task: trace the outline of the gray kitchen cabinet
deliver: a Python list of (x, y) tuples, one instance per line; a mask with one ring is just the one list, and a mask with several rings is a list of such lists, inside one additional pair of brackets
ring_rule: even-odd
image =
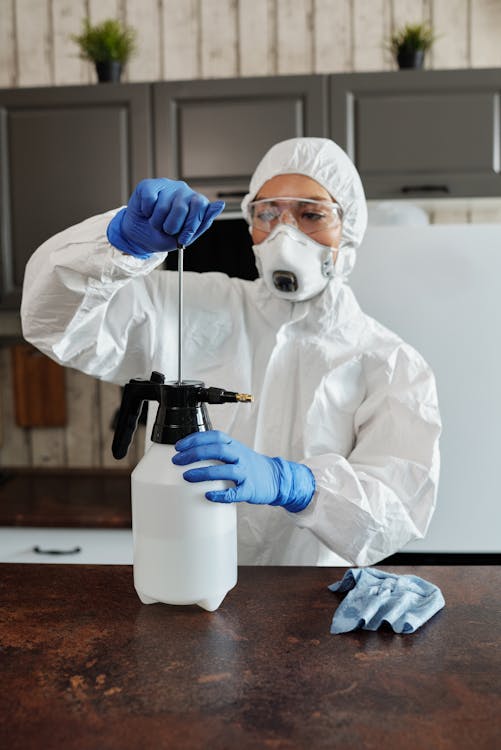
[(150, 88), (148, 84), (108, 84), (104, 85), (0, 90), (0, 207), (1, 243), (0, 310), (19, 308), (24, 269), (28, 258), (42, 242), (59, 231), (88, 217), (127, 202), (132, 187), (138, 180), (152, 175)]
[(157, 174), (186, 181), (212, 199), (221, 198), (226, 200), (228, 210), (238, 205), (241, 197), (247, 190), (250, 176), (258, 162), (270, 146), (278, 141), (297, 136), (327, 136), (328, 129), (327, 77), (322, 75), (309, 76), (290, 76), (171, 82), (160, 82), (153, 85), (155, 133), (155, 169)]
[[(213, 200), (222, 197), (228, 205), (223, 217), (238, 220), (239, 203), (258, 160), (273, 143), (294, 136), (329, 136), (343, 146), (359, 168), (368, 198), (481, 197), (501, 196), (501, 69), (288, 76), (0, 90), (0, 310), (18, 310), (25, 264), (36, 247), (53, 234), (92, 215), (126, 202), (135, 183), (151, 174), (185, 180)], [(229, 268), (226, 249), (214, 269), (205, 268), (202, 253), (187, 260), (196, 264), (192, 270), (223, 270), (250, 279), (256, 274), (249, 247), (245, 261)], [(238, 245), (248, 239), (246, 227), (238, 226)], [(210, 258), (221, 244), (212, 231)]]
[(423, 71), (332, 75), (329, 82), (331, 121), (331, 137), (345, 148), (359, 169), (368, 198), (465, 197), (501, 195), (500, 153), (501, 149), (501, 69), (479, 70)]

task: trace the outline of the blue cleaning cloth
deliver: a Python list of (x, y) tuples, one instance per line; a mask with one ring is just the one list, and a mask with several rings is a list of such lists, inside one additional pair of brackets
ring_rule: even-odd
[(412, 633), (428, 620), (445, 605), (443, 595), (437, 586), (419, 577), (412, 575), (398, 575), (381, 571), (374, 568), (356, 568), (347, 570), (342, 580), (327, 587), (332, 591), (349, 592), (339, 605), (334, 615), (331, 626), (331, 634), (345, 633), (359, 628), (375, 631), (384, 623), (388, 623), (396, 633)]

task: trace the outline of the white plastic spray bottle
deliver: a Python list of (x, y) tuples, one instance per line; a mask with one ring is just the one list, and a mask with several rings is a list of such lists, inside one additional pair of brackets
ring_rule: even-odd
[[(153, 372), (150, 380), (133, 379), (125, 386), (112, 447), (113, 456), (118, 459), (125, 457), (137, 425), (137, 421), (144, 401), (158, 401), (159, 406), (151, 438), (153, 443), (131, 474), (134, 586), (142, 603), (196, 604), (209, 611), (216, 610), (237, 581), (237, 543), (236, 510), (234, 504), (214, 503), (204, 497), (206, 490), (226, 489), (227, 482), (188, 483), (182, 476), (185, 467), (174, 465), (171, 460), (175, 452), (174, 443), (193, 432), (212, 429), (205, 403), (215, 404), (252, 400), (251, 396), (227, 391), (217, 388), (206, 388), (201, 381), (164, 382), (164, 374)], [(213, 463), (208, 461), (196, 463), (201, 466)]]

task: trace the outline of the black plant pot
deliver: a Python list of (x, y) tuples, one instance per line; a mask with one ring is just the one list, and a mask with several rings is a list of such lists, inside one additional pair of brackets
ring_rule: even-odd
[(96, 62), (95, 64), (98, 80), (98, 82), (119, 82), (120, 80), (122, 69), (122, 65), (119, 61), (111, 60), (112, 61)]
[(397, 55), (397, 62), (400, 69), (422, 69), (424, 64), (424, 50), (413, 50), (402, 48)]

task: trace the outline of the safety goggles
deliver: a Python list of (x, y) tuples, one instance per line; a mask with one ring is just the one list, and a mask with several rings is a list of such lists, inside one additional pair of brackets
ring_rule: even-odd
[(342, 211), (339, 205), (330, 201), (321, 201), (310, 199), (282, 197), (262, 199), (250, 202), (247, 207), (246, 218), (248, 222), (254, 229), (269, 233), (278, 223), (288, 223), (294, 225), (301, 231), (309, 235), (335, 228), (340, 225), (342, 218)]

